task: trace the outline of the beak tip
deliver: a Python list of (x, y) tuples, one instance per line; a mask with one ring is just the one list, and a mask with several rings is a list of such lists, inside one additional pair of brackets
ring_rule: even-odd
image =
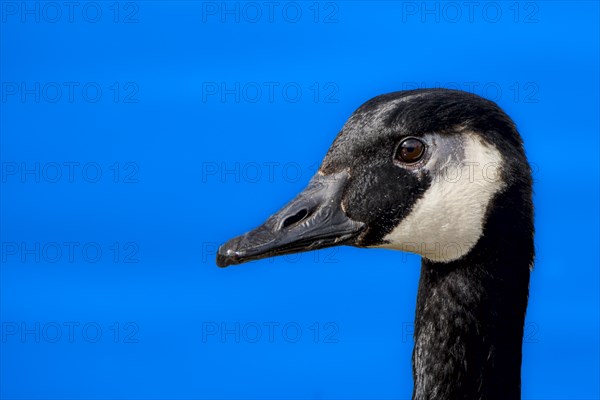
[(217, 252), (216, 260), (216, 264), (218, 267), (223, 268), (227, 267), (233, 264), (232, 255), (233, 251), (232, 253), (231, 249), (226, 250), (225, 251), (224, 246), (220, 246)]
[(227, 267), (231, 265), (240, 264), (241, 262), (241, 255), (239, 251), (235, 251), (231, 246), (227, 246), (227, 242), (225, 245), (220, 246), (217, 252), (216, 261), (216, 265), (221, 268)]
[(226, 256), (224, 256), (221, 254), (217, 254), (216, 261), (216, 265), (221, 268), (224, 268), (229, 266), (230, 265), (229, 261)]

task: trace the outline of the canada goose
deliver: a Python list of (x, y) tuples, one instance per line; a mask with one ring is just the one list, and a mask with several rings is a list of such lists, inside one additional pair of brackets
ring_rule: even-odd
[(318, 171), (305, 190), (259, 227), (224, 244), (217, 252), (217, 264), (222, 267), (267, 257), (340, 245), (389, 248), (419, 253), (423, 258), (416, 308), (413, 357), (414, 399), (520, 399), (520, 376), (524, 320), (527, 304), (530, 273), (534, 257), (532, 187), (531, 171), (523, 149), (522, 140), (512, 121), (495, 103), (466, 92), (442, 89), (424, 89), (386, 94), (371, 99), (353, 113), (331, 146)]

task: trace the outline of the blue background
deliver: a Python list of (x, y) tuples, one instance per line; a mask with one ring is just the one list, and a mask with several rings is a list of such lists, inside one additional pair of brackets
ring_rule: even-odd
[(526, 399), (598, 399), (599, 351), (598, 203), (599, 11), (598, 2), (481, 2), (470, 12), (465, 3), (377, 2), (279, 2), (270, 13), (265, 3), (123, 2), (82, 2), (71, 11), (62, 3), (26, 3), (1, 2), (1, 221), (2, 263), (0, 272), (2, 339), (0, 343), (0, 394), (3, 399), (193, 399), (300, 399), (408, 399), (412, 393), (411, 339), (420, 257), (391, 251), (342, 248), (256, 262), (222, 270), (213, 264), (217, 245), (255, 226), (305, 187), (346, 118), (364, 101), (381, 93), (417, 87), (447, 86), (467, 90), (496, 100), (519, 125), (535, 175), (537, 261), (532, 277), (524, 347), (522, 396)]

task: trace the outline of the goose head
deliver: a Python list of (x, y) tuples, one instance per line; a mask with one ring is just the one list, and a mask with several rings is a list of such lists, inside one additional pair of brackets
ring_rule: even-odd
[[(362, 105), (350, 116), (328, 151), (318, 171), (301, 193), (257, 228), (222, 245), (217, 252), (217, 265), (222, 267), (268, 257), (340, 245), (389, 248), (416, 253), (433, 263), (448, 263), (467, 256), (486, 233), (486, 222), (491, 210), (497, 207), (512, 207), (530, 204), (530, 171), (523, 151), (521, 139), (509, 117), (495, 103), (466, 92), (442, 89), (426, 89), (391, 93), (373, 98)], [(517, 198), (498, 205), (498, 195), (511, 189)]]

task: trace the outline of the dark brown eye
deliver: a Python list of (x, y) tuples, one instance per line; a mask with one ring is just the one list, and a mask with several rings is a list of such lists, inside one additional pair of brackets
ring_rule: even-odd
[(401, 142), (398, 148), (395, 156), (397, 160), (406, 163), (415, 163), (420, 160), (423, 156), (425, 152), (425, 144), (421, 141), (417, 139), (413, 138), (407, 138)]

